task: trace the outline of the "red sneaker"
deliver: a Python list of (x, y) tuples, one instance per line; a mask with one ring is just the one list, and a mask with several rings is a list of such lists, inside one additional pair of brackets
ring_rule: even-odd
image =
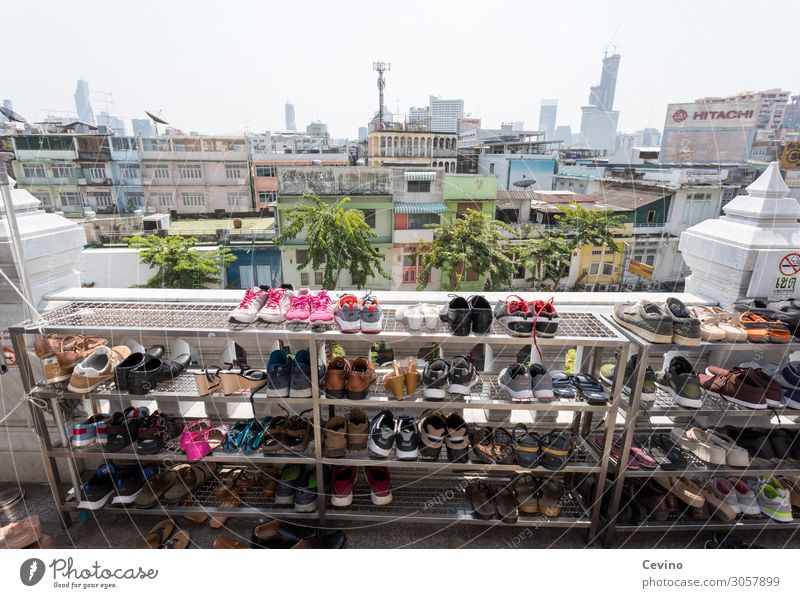
[(335, 466), (332, 471), (332, 486), (333, 494), (331, 498), (331, 504), (335, 507), (348, 507), (352, 504), (353, 496), (353, 488), (357, 479), (357, 468), (344, 466)]
[(388, 467), (366, 467), (365, 470), (366, 477), (370, 487), (372, 503), (378, 506), (386, 506), (392, 502), (391, 484), (390, 473)]

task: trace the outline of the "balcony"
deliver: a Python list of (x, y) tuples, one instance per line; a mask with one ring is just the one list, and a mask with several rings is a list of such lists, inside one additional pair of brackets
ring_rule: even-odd
[(433, 158), (457, 158), (457, 150), (451, 149), (452, 150), (440, 149), (433, 149)]
[(633, 228), (633, 235), (659, 235), (665, 233), (665, 223), (661, 222), (662, 223), (634, 223)]
[(395, 229), (393, 243), (414, 244), (424, 242), (431, 242), (433, 239), (434, 231), (425, 229), (399, 229), (401, 230)]

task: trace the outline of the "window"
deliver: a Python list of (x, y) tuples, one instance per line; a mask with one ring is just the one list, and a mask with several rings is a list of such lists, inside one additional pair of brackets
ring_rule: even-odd
[(309, 285), (309, 274), (306, 272), (301, 272), (300, 275), (300, 286), (303, 287), (308, 287)]
[(648, 223), (654, 223), (656, 214), (655, 210), (650, 210), (647, 212), (646, 221)]
[(83, 205), (80, 193), (78, 192), (59, 192), (59, 198), (61, 205), (65, 207), (70, 206), (81, 206)]
[(74, 165), (70, 164), (55, 164), (51, 166), (52, 172), (54, 178), (70, 178), (75, 176), (75, 169)]
[(226, 164), (225, 169), (226, 179), (239, 179), (243, 178), (243, 173), (247, 167), (243, 164)]
[(275, 177), (275, 167), (270, 165), (257, 165), (255, 168), (256, 177)]
[(144, 194), (141, 192), (126, 192), (124, 194), (128, 207), (133, 208), (143, 208), (145, 204), (144, 198)]
[(182, 193), (181, 196), (183, 206), (192, 207), (205, 207), (206, 197), (204, 193)]
[(600, 262), (594, 262), (590, 264), (589, 270), (589, 274), (592, 275), (597, 275), (599, 271), (600, 266)]
[(227, 202), (229, 207), (247, 207), (249, 202), (249, 194), (241, 192), (227, 192)]
[(248, 289), (255, 286), (254, 274), (252, 266), (248, 265), (239, 267), (240, 283), (240, 288)]
[(110, 207), (112, 204), (111, 196), (110, 193), (89, 193), (88, 196), (90, 204), (93, 204), (97, 207)]
[(612, 263), (604, 263), (603, 266), (603, 275), (608, 276), (609, 276), (613, 275), (614, 269), (614, 267)]
[(153, 168), (153, 179), (170, 180), (170, 169), (168, 165), (163, 166), (157, 166)]
[(182, 179), (202, 179), (202, 167), (198, 164), (185, 164), (180, 166), (179, 167), (179, 174)]
[(413, 250), (408, 249), (403, 252), (403, 277), (402, 284), (417, 284), (420, 272), (420, 256), (414, 257)]
[(170, 193), (155, 193), (154, 197), (159, 206), (163, 208), (167, 208), (172, 206), (172, 202), (175, 200), (175, 196)]
[(362, 211), (364, 215), (365, 222), (372, 228), (374, 229), (376, 225), (376, 209), (364, 209), (360, 211)]
[(465, 218), (466, 216), (467, 210), (482, 211), (481, 207), (478, 203), (474, 202), (459, 202), (457, 205), (457, 218)]
[(415, 230), (424, 229), (426, 224), (439, 224), (439, 214), (408, 214), (408, 219), (407, 230)]
[(257, 284), (262, 285), (268, 286), (272, 284), (271, 267), (268, 265), (256, 265), (255, 267)]
[(654, 265), (655, 258), (655, 254), (648, 254), (645, 259), (645, 263), (650, 266)]
[(45, 205), (49, 205), (51, 198), (49, 191), (31, 191), (31, 194), (37, 199)]
[(495, 163), (490, 163), (489, 166), (489, 174), (494, 174), (495, 172)]
[(104, 166), (89, 167), (89, 177), (92, 179), (102, 179), (106, 178), (106, 171)]
[(69, 135), (61, 136), (45, 136), (23, 136), (15, 137), (14, 144), (17, 150), (54, 150), (65, 151), (74, 150), (73, 138)]
[(295, 255), (296, 261), (296, 265), (300, 266), (299, 265), (304, 263), (308, 258), (308, 250), (296, 250)]
[(592, 250), (592, 255), (598, 255), (598, 256), (603, 254), (603, 250), (601, 249), (597, 250)]
[(415, 193), (430, 192), (431, 185), (431, 181), (408, 181), (408, 185), (407, 190), (410, 193)]
[(322, 286), (323, 282), (323, 272), (318, 271), (314, 271), (314, 284), (317, 286)]
[(130, 164), (126, 164), (121, 169), (121, 173), (123, 178), (130, 179), (140, 178), (141, 173), (138, 165)]
[(23, 167), (23, 172), (25, 177), (38, 178), (46, 178), (45, 167), (41, 164), (24, 164)]
[(273, 191), (258, 191), (258, 199), (259, 203), (274, 203), (276, 200), (276, 193)]

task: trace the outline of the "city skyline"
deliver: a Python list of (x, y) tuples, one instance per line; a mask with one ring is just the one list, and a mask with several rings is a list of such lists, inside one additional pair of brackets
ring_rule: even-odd
[[(236, 40), (224, 45), (211, 44), (178, 53), (180, 35), (165, 34), (159, 47), (141, 47), (129, 55), (99, 54), (90, 39), (74, 35), (82, 23), (77, 14), (60, 20), (50, 43), (34, 53), (27, 42), (34, 26), (52, 15), (47, 4), (36, 1), (8, 8), (18, 26), (9, 31), (7, 68), (0, 77), (4, 96), (13, 99), (18, 111), (33, 122), (50, 113), (74, 111), (73, 93), (77, 79), (88, 80), (91, 89), (113, 93), (113, 114), (126, 120), (144, 117), (144, 110), (156, 111), (181, 130), (216, 134), (283, 129), (286, 97), (290, 97), (299, 115), (298, 130), (317, 120), (327, 123), (332, 136), (353, 138), (374, 113), (378, 97), (370, 61), (378, 58), (393, 62), (386, 83), (386, 107), (404, 115), (411, 106), (425, 106), (427, 97), (463, 98), (465, 114), (482, 119), (485, 127), (511, 121), (537, 122), (540, 99), (559, 99), (558, 125), (579, 129), (580, 107), (586, 104), (586, 89), (599, 83), (597, 68), (605, 49), (623, 55), (614, 108), (620, 112), (619, 132), (662, 127), (667, 105), (700, 97), (779, 87), (800, 93), (800, 74), (775, 62), (761, 62), (757, 48), (764, 43), (789, 56), (791, 39), (790, 23), (779, 20), (767, 29), (753, 28), (742, 10), (721, 11), (680, 1), (657, 17), (663, 26), (648, 28), (640, 24), (655, 17), (636, 3), (609, 15), (600, 7), (579, 3), (568, 8), (516, 7), (516, 16), (567, 24), (581, 44), (557, 44), (558, 51), (538, 54), (525, 51), (525, 37), (508, 36), (502, 73), (489, 55), (475, 55), (468, 61), (448, 60), (446, 69), (429, 59), (432, 55), (457, 53), (441, 34), (453, 13), (444, 7), (428, 6), (429, 17), (422, 21), (399, 15), (401, 28), (413, 27), (432, 44), (424, 49), (395, 45), (375, 27), (374, 7), (345, 11), (322, 4), (314, 5), (314, 15), (332, 31), (356, 28), (359, 36), (342, 36), (337, 51), (321, 62), (324, 41), (313, 38), (287, 60), (265, 50), (252, 34), (266, 16), (266, 8), (243, 2), (209, 20), (207, 7), (186, 11), (181, 3), (159, 7), (160, 18), (202, 35), (237, 33)], [(75, 56), (55, 74), (46, 64), (57, 56), (55, 46), (60, 39)], [(270, 7), (270, 21), (292, 23), (303, 17), (295, 8)], [(122, 22), (114, 21), (122, 36), (149, 21), (147, 9)], [(544, 30), (539, 46), (556, 45), (556, 26)], [(676, 53), (670, 39), (679, 26), (682, 40), (693, 40)], [(143, 68), (166, 55), (175, 55), (167, 68)], [(502, 15), (488, 12), (485, 27), (501, 26)], [(265, 79), (254, 79), (249, 71), (261, 62)], [(290, 29), (274, 31), (277, 48)], [(98, 22), (112, 17), (97, 9)], [(332, 102), (325, 97), (347, 97), (347, 102)], [(699, 34), (710, 31), (725, 31), (725, 36)], [(106, 5), (89, 2), (87, 10)], [(736, 43), (712, 42), (726, 37)], [(714, 68), (699, 68), (701, 62)]]

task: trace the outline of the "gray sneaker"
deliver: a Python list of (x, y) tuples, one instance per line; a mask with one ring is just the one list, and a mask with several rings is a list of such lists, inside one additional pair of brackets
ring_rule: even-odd
[(359, 332), (361, 329), (361, 315), (357, 297), (352, 294), (341, 295), (338, 300), (334, 310), (334, 318), (340, 330), (345, 333), (354, 332)]
[(372, 295), (370, 290), (365, 295), (361, 302), (360, 313), (360, 328), (362, 332), (369, 333), (380, 333), (383, 329), (383, 312), (376, 297)]
[(700, 344), (701, 340), (701, 334), (700, 321), (692, 317), (689, 310), (683, 302), (678, 299), (673, 297), (669, 297), (664, 306), (667, 313), (672, 316), (673, 334), (673, 342), (681, 345), (692, 346), (696, 346)]
[(552, 383), (550, 376), (546, 369), (541, 364), (535, 363), (530, 366), (529, 371), (531, 382), (532, 393), (535, 400), (544, 402), (551, 401), (555, 399)]
[(646, 340), (657, 343), (671, 343), (673, 339), (673, 325), (672, 316), (660, 305), (643, 300), (636, 303), (621, 303), (614, 306), (612, 312), (612, 319), (623, 327), (634, 332)]
[(533, 398), (533, 394), (530, 375), (527, 368), (521, 364), (515, 363), (503, 369), (498, 376), (498, 385), (511, 397), (512, 401), (529, 401)]

